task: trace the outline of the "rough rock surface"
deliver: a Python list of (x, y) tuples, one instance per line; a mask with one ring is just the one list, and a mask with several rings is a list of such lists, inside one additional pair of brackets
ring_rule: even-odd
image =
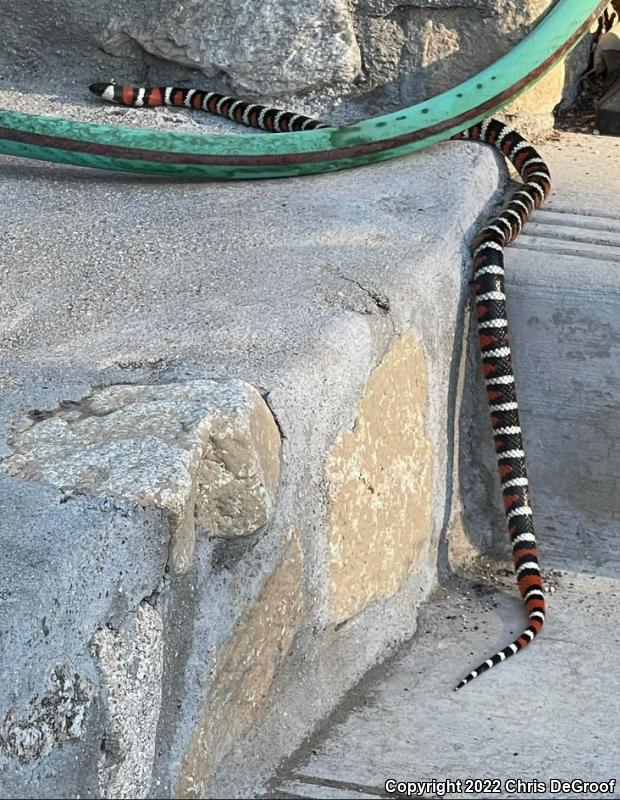
[(280, 471), (280, 437), (275, 420), (258, 392), (243, 382), (196, 381), (162, 385), (117, 385), (95, 391), (81, 402), (63, 402), (56, 411), (30, 413), (16, 422), (8, 440), (14, 452), (3, 464), (8, 474), (24, 480), (49, 482), (67, 495), (77, 492), (100, 496), (120, 497), (142, 506), (161, 508), (170, 513), (172, 532), (172, 568), (184, 572), (190, 565), (196, 530), (210, 536), (235, 536), (253, 533), (268, 522), (274, 506)]
[(144, 600), (140, 605), (129, 629), (119, 630), (106, 626), (97, 631), (91, 643), (92, 652), (104, 678), (106, 725), (98, 766), (100, 794), (101, 798), (142, 798), (147, 796), (152, 773), (157, 729), (161, 707), (163, 660), (163, 624), (160, 613)]
[[(359, 0), (356, 16), (357, 25), (363, 45), (362, 50), (365, 64), (369, 65), (366, 71), (366, 90), (378, 88), (378, 95), (408, 105), (445, 90), (464, 80), (495, 61), (521, 39), (551, 4), (548, 0), (533, 0), (525, 3), (512, 0), (425, 0)], [(399, 50), (394, 58), (395, 43)]]
[(82, 725), (93, 698), (93, 690), (90, 682), (65, 662), (57, 665), (51, 670), (49, 677), (49, 686), (40, 700), (34, 699), (26, 716), (21, 716), (13, 709), (8, 712), (0, 727), (0, 753), (10, 758), (15, 758), (24, 764), (46, 756), (54, 749), (62, 745), (66, 740), (79, 739), (82, 734)]
[(172, 4), (166, 0), (159, 0), (149, 15), (131, 15), (129, 20), (113, 20), (101, 37), (101, 47), (112, 54), (127, 55), (143, 50), (150, 54), (193, 69), (200, 69), (206, 76), (226, 78), (250, 92), (288, 93), (352, 83), (360, 73), (361, 57), (347, 0), (263, 0), (259, 3), (236, 0), (209, 2), (202, 0), (186, 0)]

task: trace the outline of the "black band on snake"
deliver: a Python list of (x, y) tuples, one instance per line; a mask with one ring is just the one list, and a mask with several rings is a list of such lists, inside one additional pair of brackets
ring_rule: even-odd
[[(488, 119), (452, 138), (474, 140), (494, 146), (514, 165), (524, 184), (514, 192), (500, 214), (487, 224), (476, 239), (472, 249), (479, 341), (499, 472), (517, 582), (528, 618), (528, 625), (518, 638), (469, 673), (455, 688), (460, 689), (479, 675), (526, 647), (542, 629), (545, 618), (545, 605), (530, 501), (525, 455), (510, 348), (506, 310), (504, 248), (516, 238), (533, 211), (541, 205), (550, 190), (550, 173), (543, 159), (521, 136), (498, 120)], [(206, 111), (226, 117), (238, 123), (276, 133), (330, 127), (326, 124), (302, 115), (236, 99), (213, 92), (172, 87), (139, 87), (97, 83), (89, 87), (93, 93), (109, 101), (136, 107), (166, 105)]]

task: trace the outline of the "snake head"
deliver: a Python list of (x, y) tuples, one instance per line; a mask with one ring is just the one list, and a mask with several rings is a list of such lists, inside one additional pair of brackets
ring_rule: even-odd
[(90, 92), (110, 102), (118, 102), (119, 100), (115, 92), (116, 85), (113, 81), (108, 83), (94, 83), (89, 86)]
[(90, 92), (96, 95), (101, 97), (104, 93), (107, 88), (112, 84), (109, 83), (94, 83), (89, 86)]

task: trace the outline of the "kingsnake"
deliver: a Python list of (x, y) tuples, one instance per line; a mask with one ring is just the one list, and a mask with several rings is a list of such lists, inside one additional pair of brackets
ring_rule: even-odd
[[(523, 185), (513, 193), (499, 215), (488, 223), (475, 240), (472, 248), (479, 341), (505, 510), (512, 549), (512, 557), (519, 589), (530, 622), (520, 636), (463, 678), (454, 689), (460, 689), (482, 673), (513, 655), (529, 644), (542, 629), (545, 618), (545, 604), (529, 497), (529, 488), (507, 324), (504, 261), (504, 248), (516, 238), (532, 212), (542, 204), (550, 190), (550, 174), (547, 166), (536, 150), (516, 132), (497, 120), (487, 119), (452, 138), (474, 140), (494, 146), (513, 164), (523, 180)], [(173, 87), (136, 87), (111, 83), (97, 83), (90, 86), (90, 91), (108, 101), (136, 107), (167, 105), (206, 111), (226, 117), (236, 122), (275, 133), (305, 130), (330, 126), (302, 115), (240, 100), (213, 92)]]

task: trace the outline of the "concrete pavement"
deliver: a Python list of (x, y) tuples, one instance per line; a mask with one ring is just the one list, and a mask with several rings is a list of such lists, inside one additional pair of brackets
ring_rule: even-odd
[[(620, 607), (620, 580), (559, 571), (547, 578), (555, 590), (549, 600), (549, 620), (539, 640), (530, 648), (456, 693), (452, 691), (454, 680), (478, 662), (478, 658), (504, 644), (523, 622), (521, 607), (507, 578), (487, 568), (481, 577), (486, 585), (456, 580), (435, 593), (420, 619), (419, 634), (398, 656), (369, 674), (278, 774), (262, 797), (365, 798), (398, 796), (385, 791), (385, 781), (462, 781), (463, 791), (449, 791), (446, 797), (620, 798), (620, 638), (616, 624)], [(551, 780), (616, 781), (613, 790), (605, 793), (550, 792)], [(491, 779), (493, 791), (466, 791), (468, 779)], [(443, 796), (435, 786), (421, 793), (430, 799)], [(529, 789), (510, 785), (510, 779), (532, 782)]]

